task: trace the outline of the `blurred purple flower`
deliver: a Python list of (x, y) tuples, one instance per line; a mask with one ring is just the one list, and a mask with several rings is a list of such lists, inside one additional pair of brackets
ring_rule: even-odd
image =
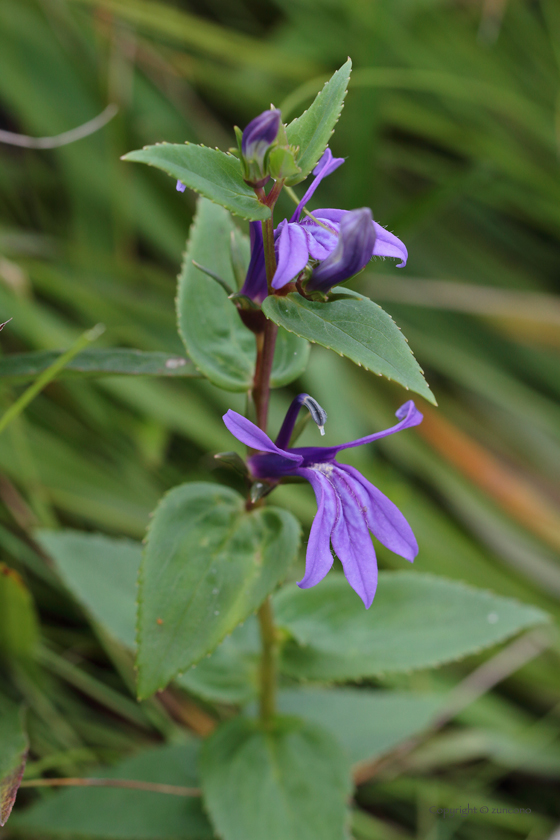
[[(334, 158), (328, 147), (313, 172), (316, 177), (308, 189), (290, 220), (281, 222), (276, 231), (277, 269), (271, 285), (276, 289), (281, 288), (295, 278), (305, 267), (310, 257), (319, 261), (326, 260), (337, 247), (339, 230), (342, 220), (350, 211), (334, 209), (321, 209), (313, 211), (313, 218), (307, 217), (301, 222), (300, 217), (304, 206), (311, 198), (323, 178), (332, 173), (344, 162), (344, 158)], [(405, 246), (400, 239), (372, 220), (371, 224), (375, 235), (372, 242), (372, 248), (366, 263), (373, 256), (392, 257), (400, 260), (398, 267), (406, 265), (408, 254)]]
[(251, 254), (250, 261), (245, 280), (243, 286), (239, 293), (248, 297), (256, 303), (260, 305), (268, 294), (268, 290), (264, 255), (263, 236), (261, 222), (250, 222), (250, 232)]
[(331, 544), (342, 564), (346, 578), (368, 609), (374, 599), (377, 583), (377, 561), (369, 531), (386, 547), (412, 562), (418, 552), (418, 545), (409, 525), (397, 507), (354, 468), (337, 462), (336, 455), (342, 450), (366, 444), (418, 424), (422, 421), (422, 415), (411, 400), (401, 406), (395, 414), (401, 422), (390, 428), (339, 446), (287, 448), (300, 407), (305, 405), (321, 412), (323, 416), (313, 417), (321, 428), (326, 415), (308, 394), (300, 394), (292, 403), (275, 444), (261, 429), (231, 409), (223, 417), (227, 429), (239, 440), (258, 452), (247, 460), (251, 471), (256, 478), (277, 482), (285, 476), (299, 476), (310, 482), (316, 495), (318, 510), (311, 529), (307, 550), (305, 577), (297, 584), (303, 588), (312, 587), (323, 579), (332, 566)]

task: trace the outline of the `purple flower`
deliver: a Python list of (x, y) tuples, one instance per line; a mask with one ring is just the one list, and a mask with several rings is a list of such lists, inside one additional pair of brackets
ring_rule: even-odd
[(248, 297), (256, 303), (260, 305), (268, 294), (268, 290), (264, 254), (262, 227), (260, 222), (250, 222), (250, 232), (251, 256), (247, 274), (243, 286), (239, 293)]
[(314, 406), (323, 416), (313, 417), (321, 428), (326, 417), (314, 400), (306, 394), (300, 394), (292, 403), (275, 444), (261, 429), (231, 409), (224, 416), (224, 423), (236, 438), (258, 452), (247, 460), (253, 477), (276, 483), (285, 476), (299, 476), (309, 481), (316, 495), (318, 510), (311, 529), (307, 550), (305, 577), (297, 584), (303, 588), (312, 587), (323, 579), (333, 564), (331, 544), (342, 564), (346, 578), (368, 609), (374, 599), (377, 583), (377, 561), (369, 531), (386, 547), (412, 562), (418, 552), (417, 542), (408, 523), (394, 504), (354, 468), (336, 461), (336, 454), (345, 449), (363, 445), (418, 424), (422, 421), (422, 415), (411, 400), (401, 406), (395, 414), (401, 421), (393, 427), (342, 445), (327, 447), (287, 448), (300, 406)]
[(371, 210), (366, 207), (346, 213), (341, 220), (337, 245), (327, 258), (321, 262), (313, 270), (309, 281), (305, 288), (307, 292), (320, 291), (326, 293), (335, 285), (343, 282), (361, 271), (369, 261), (374, 250), (376, 235), (372, 222)]
[[(301, 222), (300, 217), (304, 206), (311, 198), (322, 179), (333, 172), (345, 161), (341, 158), (333, 158), (331, 151), (327, 149), (313, 172), (315, 178), (299, 204), (289, 222), (285, 220), (278, 227), (276, 233), (277, 269), (271, 285), (276, 289), (281, 288), (294, 279), (305, 267), (310, 257), (315, 260), (322, 261), (328, 258), (336, 248), (342, 220), (350, 211), (334, 209), (321, 209), (313, 211), (313, 218), (307, 217)], [(372, 219), (371, 223), (375, 235), (367, 262), (373, 256), (392, 257), (400, 260), (398, 267), (406, 265), (408, 254), (405, 245), (399, 239)]]

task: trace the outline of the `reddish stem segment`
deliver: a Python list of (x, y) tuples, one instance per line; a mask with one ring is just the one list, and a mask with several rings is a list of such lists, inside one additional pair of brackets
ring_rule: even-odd
[[(278, 641), (270, 599), (268, 597), (258, 611), (262, 648), (260, 668), (260, 715), (263, 726), (270, 727), (274, 719), (276, 707)], [(264, 332), (257, 336), (257, 356), (253, 390), (253, 396), (256, 413), (257, 425), (266, 433), (270, 392), (270, 382), (278, 328), (275, 323), (267, 319)], [(271, 208), (271, 217), (262, 223), (264, 251), (268, 288), (272, 292), (271, 284), (276, 270), (276, 261), (274, 243), (273, 209), (282, 187), (281, 181), (275, 183), (268, 196), (261, 190), (256, 191), (260, 201)]]
[(255, 405), (257, 424), (262, 430), (266, 432), (267, 424), (270, 391), (270, 379), (274, 357), (275, 346), (278, 328), (274, 322), (267, 319), (264, 332), (257, 337), (257, 358), (253, 390), (253, 397)]
[[(266, 432), (270, 391), (270, 383), (278, 326), (271, 321), (267, 320), (263, 335), (257, 336), (257, 356), (253, 390), (253, 396), (256, 412), (257, 425)], [(276, 261), (274, 243), (274, 230), (273, 215), (274, 207), (283, 185), (283, 181), (277, 181), (267, 196), (262, 188), (255, 191), (261, 202), (270, 208), (271, 212), (270, 218), (262, 222), (264, 251), (268, 287), (270, 293), (272, 280), (276, 271)]]

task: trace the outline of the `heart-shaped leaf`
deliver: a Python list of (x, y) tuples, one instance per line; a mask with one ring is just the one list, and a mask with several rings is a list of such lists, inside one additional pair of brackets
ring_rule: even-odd
[(257, 608), (285, 575), (296, 554), (299, 541), (299, 523), (286, 511), (270, 507), (246, 511), (244, 498), (232, 490), (215, 484), (189, 483), (175, 488), (164, 497), (154, 514), (149, 530), (140, 575), (138, 627), (138, 692), (140, 697), (146, 697), (165, 686), (178, 673), (185, 670), (212, 651), (224, 637)]
[(274, 728), (264, 731), (255, 720), (239, 717), (224, 724), (203, 744), (200, 767), (205, 801), (218, 835), (227, 840), (344, 840), (348, 812), (346, 803), (351, 787), (348, 759), (335, 739), (324, 729), (293, 718), (280, 718)]
[[(93, 620), (113, 639), (131, 650), (135, 650), (135, 628), (138, 573), (142, 556), (142, 544), (130, 540), (113, 538), (103, 535), (71, 530), (61, 531), (44, 530), (34, 534), (37, 540), (51, 557), (62, 580)], [(238, 627), (211, 654), (177, 678), (177, 682), (193, 694), (210, 701), (230, 703), (245, 703), (256, 695), (260, 645), (257, 621), (250, 615), (243, 626)]]

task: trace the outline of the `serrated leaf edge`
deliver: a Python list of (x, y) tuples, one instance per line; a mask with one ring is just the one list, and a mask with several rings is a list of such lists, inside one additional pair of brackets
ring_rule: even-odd
[[(434, 400), (429, 400), (427, 396), (407, 386), (385, 373), (378, 373), (372, 370), (370, 367), (355, 360), (351, 355), (340, 352), (329, 345), (320, 345), (342, 357), (350, 359), (353, 363), (367, 371), (395, 382), (403, 387), (408, 391), (412, 391), (437, 406), (438, 404), (429, 386), (424, 377), (424, 372), (416, 359), (407, 339), (402, 333), (401, 329), (389, 313), (388, 313), (378, 304), (365, 295), (355, 293), (357, 299), (364, 299), (368, 301), (386, 315), (403, 336), (408, 350), (419, 370), (425, 383), (427, 390)], [(266, 316), (272, 320), (288, 332), (290, 332), (306, 340), (312, 344), (319, 344), (319, 342), (302, 335), (294, 329), (291, 329), (284, 323), (277, 321), (269, 315)], [(295, 301), (297, 293), (291, 293), (288, 297)], [(393, 368), (395, 366), (387, 360), (380, 356), (383, 360)], [(312, 311), (304, 307), (306, 312)], [(345, 289), (344, 291), (347, 292), (352, 290)], [(269, 297), (278, 297), (270, 295)]]
[[(350, 77), (352, 70), (352, 63), (350, 58), (348, 57), (347, 61), (334, 73), (339, 72), (350, 60), (350, 71), (339, 110), (336, 117), (333, 127), (327, 140), (316, 162), (305, 172), (302, 169), (300, 180), (297, 182), (300, 183), (308, 177), (326, 149), (330, 139), (333, 135), (343, 110), (346, 96), (348, 92)], [(309, 111), (318, 98), (323, 92), (335, 74), (332, 75), (324, 84), (320, 91), (316, 95), (311, 105), (289, 123), (286, 130)]]
[[(166, 141), (154, 143), (142, 147), (142, 150), (147, 150), (159, 146), (184, 146), (193, 146), (218, 152), (229, 158), (235, 159), (235, 157), (228, 152), (224, 152), (217, 148), (208, 147), (203, 144), (197, 144), (186, 141), (182, 144), (178, 143), (170, 143)], [(185, 184), (189, 189), (215, 204), (222, 207), (232, 214), (246, 221), (255, 221), (255, 219), (250, 218), (232, 210), (228, 207), (226, 207), (203, 193), (198, 189)], [(128, 162), (141, 162), (167, 173), (170, 177), (174, 177), (164, 168), (152, 163), (144, 161), (135, 161), (127, 156), (134, 152), (130, 152), (125, 155), (121, 156), (121, 160)], [(242, 193), (238, 194), (231, 191), (232, 196), (238, 196), (250, 199), (253, 197)], [(265, 207), (258, 200), (255, 195), (255, 204)], [(267, 208), (269, 212), (269, 218), (271, 211)], [(257, 218), (256, 221), (263, 221)]]

